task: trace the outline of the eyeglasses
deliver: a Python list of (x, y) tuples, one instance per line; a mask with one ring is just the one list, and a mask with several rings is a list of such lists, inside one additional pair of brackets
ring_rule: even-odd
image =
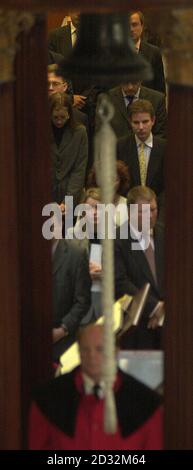
[(50, 87), (55, 88), (64, 84), (64, 82), (50, 81), (48, 81), (48, 87), (50, 88), (52, 88)]

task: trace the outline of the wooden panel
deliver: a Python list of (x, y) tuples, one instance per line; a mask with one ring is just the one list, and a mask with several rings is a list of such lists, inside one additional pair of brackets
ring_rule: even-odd
[(0, 350), (0, 368), (1, 372), (0, 391), (0, 441), (2, 449), (19, 449), (22, 445), (22, 438), (26, 437), (26, 423), (31, 387), (39, 382), (48, 378), (51, 373), (51, 281), (50, 244), (43, 239), (41, 230), (43, 221), (41, 214), (43, 205), (50, 201), (50, 166), (48, 112), (47, 107), (47, 79), (46, 72), (47, 62), (45, 21), (40, 19), (29, 35), (21, 35), (21, 47), (16, 59), (15, 112), (14, 117), (14, 102), (13, 85), (5, 85), (0, 88), (1, 105), (0, 122), (0, 198), (1, 222), (0, 240), (1, 252), (0, 275), (1, 297), (0, 320), (1, 333)]
[(63, 19), (66, 13), (65, 14), (65, 11), (58, 10), (60, 11), (53, 11), (48, 13), (47, 18), (47, 26), (48, 32), (60, 26), (61, 26)]
[(51, 303), (51, 243), (42, 238), (42, 225), (44, 220), (41, 214), (43, 206), (49, 202), (51, 198), (50, 184), (51, 170), (49, 143), (48, 100), (47, 91), (47, 62), (46, 39), (46, 24), (44, 18), (39, 17), (30, 33), (21, 35), (20, 42), (21, 47), (16, 59), (16, 73), (17, 79), (15, 85), (16, 109), (16, 145), (18, 161), (18, 195), (20, 266), (22, 339), (21, 343), (22, 365), (22, 387), (24, 426), (29, 402), (30, 387), (39, 382), (48, 378), (51, 368), (51, 316), (52, 312)]
[[(84, 11), (122, 11), (120, 10), (126, 11), (132, 8), (136, 8), (136, 0), (120, 0), (118, 3), (117, 0), (103, 0), (105, 1), (97, 0), (44, 0), (9, 0), (9, 2), (6, 0), (0, 0), (0, 6), (7, 9), (13, 8), (16, 9), (31, 10), (39, 12), (44, 11), (60, 9), (61, 10), (65, 8), (66, 12), (79, 10), (83, 12)], [(161, 7), (170, 7), (177, 8), (178, 6), (183, 7), (189, 7), (193, 4), (193, 0), (149, 0), (146, 2), (143, 0), (137, 0), (137, 8), (142, 9), (144, 12), (149, 6), (157, 9)]]
[(166, 183), (166, 198), (167, 202), (166, 213), (167, 232), (166, 247), (166, 285), (167, 319), (165, 350), (166, 354), (165, 367), (165, 380), (166, 384), (165, 395), (165, 404), (166, 424), (165, 428), (166, 448), (173, 449), (192, 449), (193, 437), (193, 315), (193, 298), (192, 277), (193, 255), (192, 243), (193, 225), (193, 212), (192, 208), (193, 194), (192, 176), (193, 172), (193, 141), (192, 137), (193, 121), (193, 88), (171, 86), (169, 101), (169, 140), (167, 160)]
[(20, 322), (18, 268), (18, 236), (17, 213), (17, 188), (16, 169), (14, 147), (14, 132), (13, 86), (12, 84), (0, 85), (0, 100), (1, 104), (0, 121), (0, 209), (1, 219), (0, 242), (0, 322), (1, 339), (0, 342), (0, 368), (1, 372), (0, 389), (0, 445), (1, 449), (19, 448), (21, 435), (20, 428)]
[[(0, 118), (0, 201), (1, 219), (0, 244), (0, 275), (1, 297), (0, 320), (1, 333), (0, 350), (1, 371), (0, 392), (0, 435), (1, 449), (17, 449), (25, 445), (27, 416), (31, 389), (35, 384), (48, 378), (51, 374), (51, 325), (52, 321), (51, 292), (51, 274), (50, 243), (42, 238), (42, 209), (44, 204), (50, 202), (50, 170), (47, 79), (46, 29), (44, 19), (39, 19), (31, 32), (21, 36), (20, 47), (16, 61), (16, 84), (0, 86), (1, 109)], [(15, 114), (14, 111), (14, 95), (15, 97)]]

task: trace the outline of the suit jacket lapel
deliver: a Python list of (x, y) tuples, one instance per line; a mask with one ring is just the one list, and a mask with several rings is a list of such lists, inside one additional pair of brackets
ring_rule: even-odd
[(154, 146), (153, 144), (153, 146), (150, 153), (149, 161), (147, 170), (147, 174), (146, 185), (149, 186), (150, 186), (151, 182), (152, 182), (154, 175), (156, 172), (157, 163), (156, 152)]
[[(65, 178), (64, 177), (68, 174), (74, 163), (74, 161), (76, 157), (76, 152), (72, 153), (73, 152), (70, 153), (72, 136), (70, 129), (66, 128), (63, 134), (62, 139), (59, 145), (57, 145), (55, 141), (53, 141), (52, 146), (52, 156), (54, 164), (54, 166), (59, 158), (60, 160), (59, 170), (57, 164), (57, 172), (59, 179)], [(70, 158), (69, 159), (69, 154), (70, 154)]]
[[(131, 250), (135, 259), (135, 261), (138, 266), (144, 274), (145, 279), (152, 285), (154, 286), (157, 291), (157, 285), (156, 285), (154, 277), (152, 273), (145, 255), (143, 250)], [(130, 243), (135, 240), (130, 239)]]
[(163, 242), (163, 238), (162, 240), (159, 232), (156, 228), (155, 230), (154, 238), (155, 252), (155, 258), (156, 270), (158, 282), (159, 291), (160, 291), (162, 295), (163, 291), (163, 277), (164, 273), (163, 272), (164, 256), (163, 249), (164, 249)]
[(117, 101), (119, 108), (119, 109), (121, 113), (128, 122), (128, 119), (127, 108), (126, 108), (122, 92), (121, 87), (118, 87), (117, 89), (116, 98), (117, 96)]
[(150, 186), (155, 174), (156, 174), (158, 167), (160, 163), (160, 154), (158, 149), (157, 151), (157, 146), (155, 142), (153, 137), (153, 146), (151, 150), (150, 155), (148, 167), (147, 172), (147, 178), (146, 185), (149, 186)]
[[(140, 89), (139, 98), (140, 99), (145, 99), (149, 100), (149, 96), (147, 95), (148, 91), (148, 90), (147, 88), (142, 86)], [(147, 93), (146, 91), (147, 89)]]
[(61, 52), (66, 59), (67, 54), (68, 55), (72, 48), (71, 30), (71, 28), (69, 24), (65, 26), (62, 28), (59, 38), (59, 47)]
[(155, 286), (156, 288), (156, 285), (154, 277), (150, 268), (147, 260), (143, 250), (139, 250), (135, 252), (136, 260), (141, 269), (144, 274), (145, 278), (150, 282), (150, 284)]
[(131, 142), (131, 155), (130, 159), (131, 163), (130, 168), (131, 175), (133, 179), (135, 185), (140, 185), (141, 183), (140, 177), (140, 173), (138, 157), (137, 147), (136, 142), (134, 136), (132, 136), (131, 138), (130, 136)]

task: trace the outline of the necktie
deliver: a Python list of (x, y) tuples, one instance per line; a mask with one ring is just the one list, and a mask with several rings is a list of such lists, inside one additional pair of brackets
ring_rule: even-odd
[(134, 97), (133, 95), (126, 95), (126, 100), (127, 98), (128, 105), (132, 104)]
[(150, 241), (148, 248), (147, 248), (144, 252), (149, 265), (151, 271), (153, 276), (156, 283), (157, 284), (156, 268), (155, 261), (155, 257), (154, 248), (153, 250), (152, 245)]
[(94, 396), (98, 399), (100, 399), (100, 396), (101, 388), (99, 384), (95, 384), (93, 387), (93, 392)]
[(134, 97), (135, 96), (129, 95), (126, 96), (127, 102), (127, 107), (126, 105), (127, 108), (127, 112), (129, 116), (129, 109), (131, 104), (132, 104)]
[(73, 32), (72, 30), (71, 37), (72, 46), (73, 48), (75, 44), (77, 39), (77, 35), (76, 28)]
[(140, 144), (139, 153), (139, 165), (140, 173), (141, 185), (144, 186), (146, 182), (146, 175), (147, 171), (145, 158), (144, 145), (145, 147), (144, 143), (142, 143)]

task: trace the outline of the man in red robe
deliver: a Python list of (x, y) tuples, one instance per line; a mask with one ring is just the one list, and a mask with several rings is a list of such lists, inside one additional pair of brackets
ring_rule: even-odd
[(104, 384), (102, 378), (103, 348), (103, 327), (98, 325), (90, 325), (81, 329), (78, 337), (81, 360), (81, 366), (69, 373), (61, 376), (42, 387), (37, 392), (31, 407), (29, 425), (29, 449), (54, 450), (142, 450), (162, 449), (162, 409), (159, 396), (153, 391), (135, 379), (119, 370), (114, 385), (114, 390), (117, 413), (117, 429), (115, 434), (105, 434), (104, 429)]

